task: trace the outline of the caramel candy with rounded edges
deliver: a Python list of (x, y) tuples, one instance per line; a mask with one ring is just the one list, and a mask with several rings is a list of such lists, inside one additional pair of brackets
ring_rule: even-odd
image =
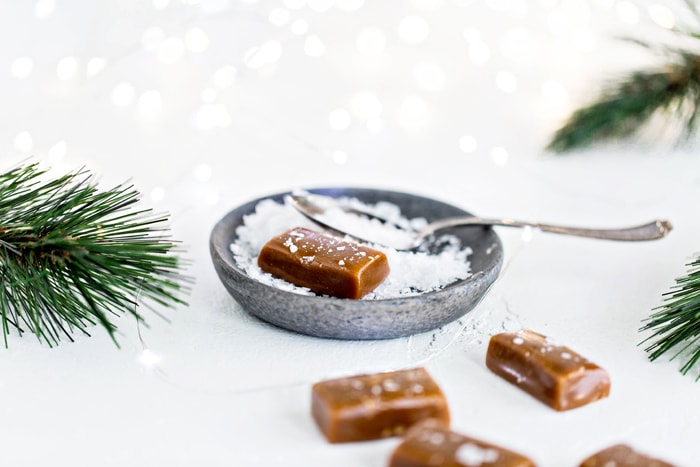
[(674, 467), (674, 465), (658, 459), (653, 458), (638, 452), (626, 445), (622, 444), (617, 444), (600, 451), (584, 460), (578, 467), (607, 467), (611, 466), (618, 467)]
[(610, 380), (606, 371), (567, 347), (553, 343), (549, 338), (530, 330), (500, 333), (491, 337), (486, 356), (486, 366), (495, 373), (538, 399), (558, 411), (574, 409), (608, 396), (610, 389)]
[(535, 463), (528, 457), (493, 444), (470, 437), (450, 430), (448, 426), (434, 419), (430, 419), (416, 424), (408, 430), (403, 440), (392, 453), (389, 462), (388, 467), (535, 467)]
[(289, 230), (268, 241), (263, 247), (258, 257), (258, 264), (262, 270), (298, 286), (305, 287), (317, 293), (343, 298), (359, 299), (373, 290), (385, 280), (390, 270), (386, 255), (378, 250), (330, 235), (298, 227)]
[(312, 388), (311, 412), (313, 418), (322, 432), (330, 443), (337, 443), (370, 440), (402, 435), (405, 430), (417, 422), (427, 418), (435, 418), (449, 424), (450, 416), (446, 400), (440, 388), (423, 367), (375, 374), (366, 374), (328, 380), (315, 383)]

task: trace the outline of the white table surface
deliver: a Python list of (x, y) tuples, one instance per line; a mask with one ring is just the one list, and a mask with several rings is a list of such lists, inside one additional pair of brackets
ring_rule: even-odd
[[(681, 361), (648, 361), (638, 329), (700, 247), (697, 200), (700, 196), (700, 160), (691, 146), (677, 148), (664, 136), (655, 135), (563, 156), (548, 154), (542, 148), (563, 117), (589, 98), (600, 82), (630, 68), (654, 62), (650, 54), (612, 37), (628, 33), (654, 40), (668, 37), (659, 24), (665, 12), (649, 1), (508, 1), (428, 0), (368, 2), (344, 0), (254, 1), (39, 0), (34, 2), (4, 2), (0, 8), (0, 170), (29, 158), (62, 172), (86, 165), (107, 186), (130, 180), (143, 194), (143, 205), (170, 213), (173, 238), (183, 241), (192, 264), (187, 273), (197, 279), (185, 307), (164, 311), (169, 322), (146, 312), (149, 328), (138, 329), (132, 318), (118, 319), (120, 349), (101, 330), (51, 349), (30, 337), (11, 336), (8, 349), (0, 349), (0, 462), (5, 466), (63, 465), (70, 466), (383, 466), (399, 439), (340, 445), (327, 444), (310, 418), (310, 385), (334, 376), (424, 365), (447, 393), (455, 430), (520, 451), (546, 467), (573, 466), (597, 450), (620, 441), (682, 466), (696, 465), (700, 456), (700, 384), (678, 372)], [(209, 258), (208, 237), (215, 222), (235, 206), (260, 196), (299, 187), (321, 186), (377, 187), (431, 196), (480, 214), (595, 226), (623, 226), (661, 217), (671, 219), (676, 229), (662, 241), (627, 244), (541, 234), (525, 239), (521, 231), (498, 228), (507, 255), (501, 277), (481, 304), (463, 319), (432, 333), (385, 341), (351, 342), (309, 338), (272, 327), (245, 314), (220, 284)], [(556, 338), (607, 369), (612, 380), (611, 397), (571, 412), (557, 413), (488, 372), (483, 363), (488, 336), (503, 329), (531, 328)]]

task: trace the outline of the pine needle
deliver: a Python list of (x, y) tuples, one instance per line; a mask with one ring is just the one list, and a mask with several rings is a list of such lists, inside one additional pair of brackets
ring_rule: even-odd
[(589, 146), (597, 142), (628, 138), (640, 130), (654, 115), (662, 113), (671, 121), (681, 121), (683, 128), (683, 137), (688, 138), (695, 132), (697, 116), (700, 111), (700, 56), (686, 51), (675, 51), (678, 60), (658, 70), (634, 72), (608, 85), (592, 103), (575, 111), (564, 124), (554, 134), (546, 148), (551, 151), (561, 153)]
[[(693, 368), (700, 363), (700, 255), (688, 264), (688, 274), (676, 280), (675, 286), (665, 295), (666, 303), (658, 308), (647, 320), (641, 331), (654, 331), (651, 335), (641, 343), (652, 342), (645, 350), (649, 353), (649, 358), (653, 361), (664, 355), (673, 351), (672, 359), (687, 355), (687, 359), (680, 369), (682, 374), (686, 374)], [(700, 380), (700, 373), (696, 379)]]
[[(700, 114), (700, 55), (685, 49), (654, 45), (646, 41), (628, 38), (628, 41), (656, 52), (667, 62), (666, 66), (655, 70), (637, 71), (607, 85), (591, 103), (573, 112), (564, 125), (555, 132), (546, 149), (561, 153), (590, 146), (597, 142), (628, 138), (641, 130), (654, 116), (661, 115), (668, 122), (676, 122), (682, 125), (681, 137), (687, 139), (695, 134)], [(645, 349), (653, 361), (673, 351), (671, 359), (686, 358), (680, 370), (684, 375), (700, 365), (700, 255), (688, 265), (689, 269), (687, 276), (676, 279), (675, 287), (665, 294), (665, 304), (652, 310), (640, 331), (653, 331), (641, 344), (650, 343)], [(672, 31), (679, 37), (696, 41), (700, 39), (697, 27), (675, 27)], [(696, 23), (700, 23), (700, 8), (695, 0), (684, 0), (688, 15)], [(700, 373), (695, 380), (700, 381)]]
[(14, 331), (21, 335), (28, 331), (50, 346), (58, 344), (63, 337), (72, 340), (75, 333), (89, 334), (88, 328), (98, 325), (107, 331), (116, 344), (117, 327), (111, 319), (116, 316), (129, 315), (144, 323), (144, 319), (137, 309), (140, 304), (153, 303), (169, 307), (187, 304), (180, 297), (189, 281), (181, 272), (182, 263), (176, 254), (176, 244), (169, 240), (164, 224), (168, 216), (151, 214), (150, 210), (129, 210), (138, 202), (139, 194), (133, 187), (120, 185), (110, 190), (99, 191), (87, 170), (81, 170), (58, 178), (45, 180), (46, 171), (39, 168), (36, 163), (17, 167), (0, 175), (0, 320), (4, 342), (7, 348), (9, 334)]

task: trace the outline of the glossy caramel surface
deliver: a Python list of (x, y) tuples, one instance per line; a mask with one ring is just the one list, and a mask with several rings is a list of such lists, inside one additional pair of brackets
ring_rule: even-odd
[(359, 299), (373, 290), (384, 281), (390, 272), (390, 268), (386, 255), (380, 251), (357, 243), (344, 240), (338, 237), (304, 228), (298, 227), (288, 230), (268, 241), (263, 247), (258, 257), (258, 264), (262, 270), (296, 285), (308, 288), (316, 293), (343, 298)]
[(408, 431), (403, 440), (392, 453), (389, 463), (389, 467), (499, 467), (535, 467), (534, 461), (525, 456), (499, 446), (452, 431), (447, 425), (434, 419), (430, 419), (415, 425)]
[(610, 389), (610, 378), (604, 369), (565, 346), (557, 344), (545, 336), (530, 330), (496, 334), (491, 337), (486, 358), (487, 367), (500, 376), (556, 410), (562, 411), (579, 407), (608, 396)]
[(368, 440), (402, 435), (408, 427), (424, 419), (435, 418), (449, 424), (449, 412), (446, 399), (440, 388), (424, 368), (404, 370), (339, 378), (315, 383), (312, 388), (312, 416), (329, 442), (333, 443)]
[(674, 467), (674, 465), (639, 452), (629, 446), (622, 444), (617, 444), (602, 450), (584, 460), (579, 467)]

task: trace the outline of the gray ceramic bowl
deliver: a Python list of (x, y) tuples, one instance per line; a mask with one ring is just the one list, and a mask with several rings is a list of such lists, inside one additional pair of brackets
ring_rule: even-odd
[[(235, 241), (237, 227), (242, 224), (244, 216), (253, 212), (260, 198), (249, 202), (231, 211), (216, 224), (210, 236), (210, 252), (216, 272), (229, 293), (247, 312), (265, 321), (285, 329), (316, 337), (359, 340), (395, 338), (429, 331), (451, 322), (464, 315), (475, 307), (498, 276), (503, 260), (502, 244), (495, 232), (489, 227), (459, 227), (443, 231), (460, 237), (463, 245), (468, 245), (474, 250), (470, 258), (472, 274), (468, 279), (458, 281), (440, 290), (415, 296), (391, 299), (357, 300), (295, 294), (262, 283), (249, 277), (236, 263), (230, 250), (230, 244)], [(346, 196), (355, 197), (367, 203), (385, 201), (397, 204), (406, 217), (424, 217), (429, 221), (450, 216), (469, 215), (465, 211), (451, 205), (431, 199), (401, 192), (358, 188), (319, 188), (306, 190), (335, 197)], [(281, 202), (286, 192), (266, 197)]]

